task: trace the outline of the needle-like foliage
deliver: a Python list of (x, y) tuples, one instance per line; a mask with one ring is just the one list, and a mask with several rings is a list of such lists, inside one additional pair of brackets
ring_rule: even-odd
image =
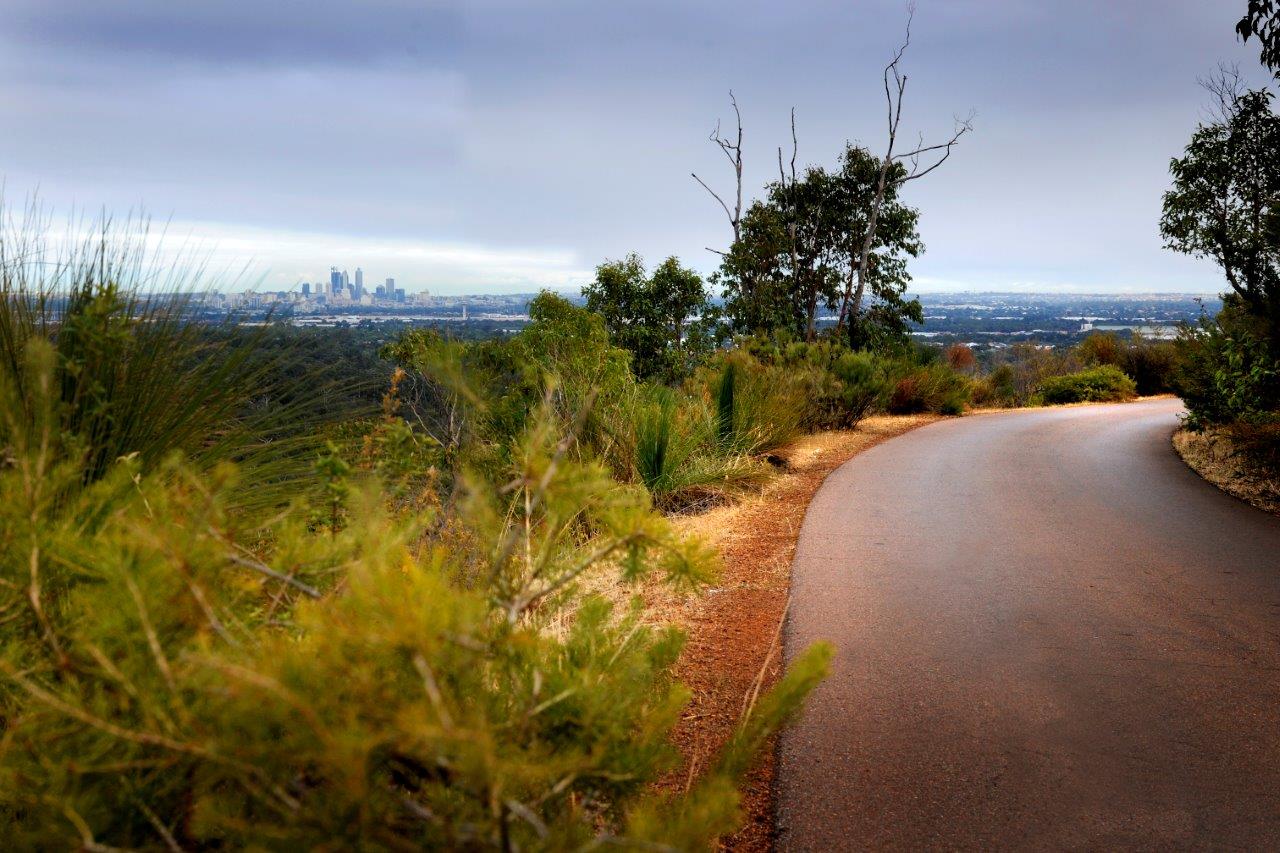
[(620, 566), (620, 583), (657, 571), (676, 584), (697, 585), (713, 575), (715, 555), (675, 534), (641, 487), (618, 484), (600, 464), (568, 452), (574, 443), (549, 402), (536, 408), (502, 465), (462, 470), (454, 502), (435, 500), (433, 478), (405, 476), (438, 456), (435, 445), (406, 436), (391, 404), (356, 465), (330, 471), (340, 522), (317, 524), (314, 502), (304, 497), (264, 520), (235, 506), (247, 472), (231, 464), (197, 467), (172, 454), (149, 466), (136, 454), (113, 460), (85, 483), (85, 436), (70, 427), (55, 343), (33, 336), (14, 371), (0, 374), (0, 412), (5, 413), (0, 512), (0, 842), (6, 849), (446, 849), (557, 850), (611, 844), (680, 849), (708, 846), (737, 822), (736, 782), (752, 757), (825, 671), (827, 651), (807, 654), (772, 694), (762, 697), (725, 753), (686, 795), (662, 798), (650, 786), (677, 758), (668, 736), (688, 695), (669, 673), (682, 644), (678, 631), (645, 625), (638, 604), (624, 614), (574, 589), (579, 575), (604, 561)]

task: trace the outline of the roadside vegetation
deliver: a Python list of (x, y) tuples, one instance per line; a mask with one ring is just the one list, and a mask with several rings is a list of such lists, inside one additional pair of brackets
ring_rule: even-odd
[[(1274, 510), (1280, 503), (1280, 114), (1276, 113), (1272, 88), (1249, 89), (1236, 69), (1225, 68), (1205, 84), (1212, 98), (1211, 117), (1198, 125), (1183, 155), (1170, 164), (1173, 186), (1165, 195), (1161, 230), (1169, 249), (1215, 261), (1228, 284), (1221, 312), (1184, 331), (1178, 343), (1178, 367), (1173, 385), (1188, 407), (1184, 433), (1176, 442), (1185, 459), (1205, 476), (1235, 494)], [(1280, 79), (1280, 6), (1270, 0), (1250, 0), (1236, 31), (1244, 40), (1260, 45), (1262, 62)]]
[[(633, 369), (650, 337), (611, 335), (608, 317), (548, 293), (536, 298), (524, 330), (499, 340), (456, 341), (429, 330), (410, 330), (381, 348), (391, 379), (372, 387), (316, 358), (316, 340), (271, 327), (189, 322), (191, 281), (160, 289), (136, 235), (109, 229), (63, 254), (18, 229), (6, 238), (0, 272), (0, 487), (7, 498), (0, 510), (0, 834), (14, 848), (78, 845), (89, 849), (344, 845), (555, 849), (601, 841), (704, 847), (739, 825), (737, 785), (763, 746), (823, 676), (831, 650), (820, 644), (802, 655), (768, 692), (756, 685), (732, 736), (679, 792), (653, 786), (679, 759), (670, 737), (688, 694), (670, 675), (683, 638), (646, 620), (642, 607), (585, 592), (577, 581), (611, 571), (622, 589), (646, 577), (687, 592), (714, 582), (718, 554), (674, 529), (664, 512), (701, 509), (762, 484), (786, 457), (778, 452), (803, 433), (854, 426), (876, 411), (961, 413), (989, 376), (963, 348), (942, 354), (881, 330), (874, 348), (830, 335), (799, 341), (793, 327), (740, 335), (695, 307), (678, 332), (668, 312), (661, 326), (678, 359), (652, 358), (649, 376)], [(662, 275), (630, 275), (626, 289), (690, 285), (674, 261)], [(721, 335), (719, 346), (675, 345)]]
[[(800, 435), (855, 427), (873, 413), (958, 415), (970, 408), (1119, 400), (1176, 390), (1188, 404), (1188, 425), (1274, 472), (1280, 446), (1280, 260), (1275, 199), (1280, 188), (1280, 129), (1269, 94), (1222, 88), (1222, 121), (1201, 127), (1175, 171), (1162, 226), (1172, 248), (1217, 259), (1231, 284), (1225, 310), (1168, 344), (1098, 332), (1069, 350), (1026, 343), (981, 358), (961, 343), (941, 351), (910, 340), (922, 308), (909, 294), (909, 262), (925, 249), (905, 190), (943, 164), (971, 127), (961, 120), (949, 138), (913, 149), (899, 145), (905, 43), (883, 74), (890, 118), (881, 150), (849, 145), (826, 164), (799, 166), (794, 115), (790, 161), (779, 150), (779, 179), (743, 200), (741, 113), (735, 135), (712, 134), (735, 171), (736, 193), (716, 194), (732, 229), (718, 268), (706, 281), (673, 256), (650, 268), (636, 254), (600, 264), (580, 306), (548, 292), (536, 297), (522, 331), (482, 341), (411, 328), (352, 358), (349, 335), (193, 320), (199, 277), (155, 267), (139, 234), (104, 222), (91, 238), (52, 248), (39, 216), (0, 235), (0, 782), (0, 838), (9, 849), (412, 848), (531, 850), (613, 845), (663, 849), (707, 848), (740, 824), (738, 785), (769, 740), (825, 674), (832, 649), (820, 644), (802, 653), (769, 691), (757, 680), (725, 745), (679, 788), (654, 786), (679, 763), (672, 737), (689, 694), (671, 675), (684, 638), (649, 621), (639, 600), (591, 594), (579, 581), (608, 572), (623, 591), (644, 578), (687, 593), (716, 581), (720, 557), (670, 520), (761, 487)], [(1249, 31), (1268, 39), (1276, 30), (1264, 21)]]

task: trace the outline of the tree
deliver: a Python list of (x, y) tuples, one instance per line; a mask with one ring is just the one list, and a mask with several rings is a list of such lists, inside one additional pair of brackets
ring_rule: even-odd
[(1256, 37), (1261, 45), (1261, 61), (1280, 76), (1280, 0), (1249, 0), (1245, 16), (1237, 23), (1236, 30), (1242, 40), (1247, 41), (1252, 37)]
[(957, 119), (952, 137), (941, 143), (925, 145), (922, 137), (914, 149), (899, 153), (897, 147), (904, 97), (908, 78), (901, 70), (901, 62), (910, 43), (911, 24), (914, 14), (913, 6), (909, 13), (905, 41), (883, 71), (883, 81), (888, 113), (886, 152), (880, 161), (874, 191), (869, 203), (855, 272), (847, 281), (837, 325), (838, 332), (848, 324), (850, 338), (855, 348), (873, 344), (883, 306), (865, 306), (864, 301), (871, 285), (877, 234), (884, 205), (907, 182), (922, 178), (937, 169), (947, 160), (962, 137), (972, 129), (972, 113), (968, 119)]
[[(740, 237), (724, 256), (717, 279), (724, 287), (725, 309), (736, 331), (754, 333), (786, 329), (798, 338), (814, 339), (818, 309), (835, 310), (840, 303), (842, 286), (858, 277), (867, 230), (878, 189), (880, 162), (865, 149), (850, 145), (843, 151), (836, 171), (811, 166), (798, 176), (780, 166), (780, 179), (767, 187), (765, 199), (753, 203), (743, 218)], [(867, 258), (864, 279), (867, 291), (860, 314), (863, 346), (906, 335), (909, 320), (922, 321), (918, 301), (904, 299), (909, 277), (905, 263), (923, 250), (917, 230), (918, 212), (900, 202), (897, 183), (889, 183), (880, 195), (878, 221)]]
[(1280, 118), (1272, 109), (1272, 95), (1264, 90), (1241, 91), (1228, 80), (1220, 80), (1210, 88), (1219, 96), (1221, 108), (1217, 121), (1199, 126), (1181, 158), (1173, 159), (1170, 168), (1175, 186), (1165, 194), (1160, 228), (1168, 248), (1197, 257), (1209, 257), (1221, 267), (1231, 289), (1229, 296), (1263, 323), (1273, 351), (1280, 350)]
[(707, 330), (713, 314), (702, 279), (692, 270), (682, 267), (676, 257), (669, 257), (649, 275), (641, 258), (634, 253), (619, 261), (607, 261), (597, 267), (596, 280), (582, 289), (589, 310), (602, 316), (613, 343), (631, 352), (633, 369), (638, 377), (673, 379), (687, 372), (695, 355), (711, 347), (714, 338)]

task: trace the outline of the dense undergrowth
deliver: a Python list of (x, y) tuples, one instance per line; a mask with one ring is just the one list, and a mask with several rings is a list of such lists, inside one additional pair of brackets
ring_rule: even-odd
[[(677, 587), (695, 587), (714, 577), (717, 559), (696, 541), (676, 537), (641, 485), (617, 481), (605, 460), (617, 452), (606, 400), (636, 388), (596, 380), (626, 374), (626, 359), (574, 363), (574, 348), (541, 326), (520, 342), (543, 360), (511, 362), (495, 351), (475, 355), (484, 365), (449, 363), (450, 343), (424, 369), (435, 378), (439, 435), (400, 416), (400, 373), (379, 417), (304, 417), (265, 377), (286, 375), (249, 342), (188, 322), (184, 298), (145, 293), (95, 273), (110, 267), (91, 258), (52, 280), (17, 260), (6, 266), (0, 384), (0, 649), (0, 838), (9, 849), (362, 848), (562, 849), (602, 843), (682, 849), (703, 846), (735, 826), (737, 777), (825, 671), (828, 648), (816, 646), (799, 659), (776, 689), (751, 704), (731, 742), (686, 793), (658, 795), (650, 783), (677, 759), (667, 736), (687, 696), (669, 673), (681, 635), (643, 624), (638, 604), (622, 613), (574, 589), (576, 577), (603, 561), (618, 567), (620, 584), (655, 572)], [(449, 371), (509, 379), (519, 403)], [(274, 432), (281, 417), (293, 425), (287, 441)]]
[(548, 293), (533, 301), (529, 326), (513, 337), (468, 343), (410, 330), (381, 351), (395, 369), (378, 413), (366, 389), (344, 384), (311, 365), (314, 343), (264, 328), (191, 322), (189, 288), (153, 289), (144, 254), (101, 238), (53, 259), (41, 245), (4, 254), (0, 315), (0, 663), (0, 839), (11, 847), (295, 849), (299, 847), (559, 849), (607, 843), (680, 849), (705, 846), (737, 825), (737, 779), (825, 672), (831, 649), (820, 644), (801, 655), (774, 690), (748, 706), (735, 737), (684, 793), (657, 794), (651, 784), (678, 760), (668, 736), (688, 695), (670, 674), (682, 636), (648, 624), (638, 603), (619, 611), (576, 586), (583, 573), (612, 566), (620, 586), (654, 574), (676, 588), (695, 589), (716, 577), (717, 555), (676, 534), (661, 511), (707, 504), (765, 480), (778, 450), (806, 431), (852, 427), (874, 411), (961, 413), (969, 404), (1018, 405), (1044, 398), (1053, 377), (1109, 361), (1091, 348), (1060, 355), (1030, 346), (982, 372), (966, 347), (940, 354), (904, 343), (856, 352), (842, 342), (757, 335), (707, 352), (678, 376), (640, 380), (600, 316)]

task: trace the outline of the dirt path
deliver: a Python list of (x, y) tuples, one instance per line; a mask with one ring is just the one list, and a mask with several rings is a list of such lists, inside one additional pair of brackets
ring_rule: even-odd
[(783, 641), (789, 655), (818, 637), (834, 640), (839, 651), (831, 678), (819, 688), (798, 725), (784, 733), (779, 768), (779, 844), (784, 849), (1276, 849), (1280, 842), (1280, 521), (1217, 491), (1184, 466), (1169, 447), (1178, 401), (985, 414), (934, 424), (872, 449), (831, 475), (815, 498), (804, 523), (793, 568), (791, 617)]

